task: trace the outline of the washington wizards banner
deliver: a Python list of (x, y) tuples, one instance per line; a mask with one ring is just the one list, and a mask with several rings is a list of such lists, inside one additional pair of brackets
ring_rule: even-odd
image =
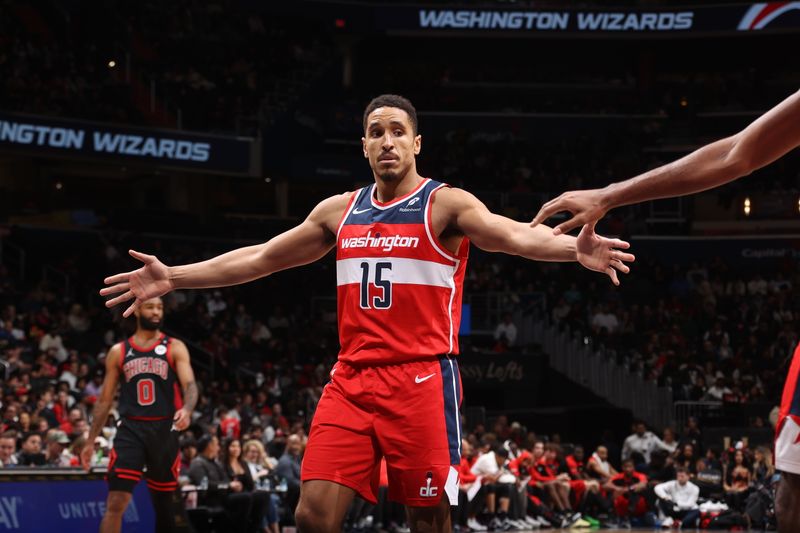
[(254, 159), (255, 140), (251, 138), (202, 134), (178, 130), (168, 130), (133, 127), (49, 117), (8, 113), (0, 111), (0, 150), (32, 153), (37, 156), (107, 160), (144, 165), (188, 169), (201, 172), (249, 175), (259, 175), (258, 161)]
[(770, 2), (753, 4), (653, 9), (559, 9), (537, 10), (515, 9), (462, 9), (451, 6), (409, 6), (376, 8), (374, 15), (374, 26), (389, 33), (434, 34), (438, 33), (489, 32), (515, 33), (520, 35), (543, 36), (561, 34), (599, 34), (607, 36), (634, 34), (685, 34), (689, 35), (746, 32), (800, 32), (800, 2)]

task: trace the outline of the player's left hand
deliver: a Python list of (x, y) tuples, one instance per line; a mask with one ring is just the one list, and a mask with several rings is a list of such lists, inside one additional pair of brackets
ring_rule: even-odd
[(182, 408), (175, 412), (173, 426), (178, 431), (183, 431), (188, 428), (188, 427), (191, 422), (191, 413), (185, 409)]
[(576, 240), (577, 252), (577, 261), (586, 268), (590, 270), (607, 274), (615, 285), (619, 286), (618, 272), (627, 273), (631, 270), (624, 262), (634, 262), (635, 255), (621, 251), (630, 248), (629, 242), (618, 239), (611, 239), (597, 235), (594, 230), (596, 225), (592, 224), (584, 225)]

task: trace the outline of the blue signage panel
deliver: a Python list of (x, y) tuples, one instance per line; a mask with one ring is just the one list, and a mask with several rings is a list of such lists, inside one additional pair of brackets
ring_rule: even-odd
[[(102, 480), (60, 480), (56, 481), (5, 481), (0, 484), (0, 533), (7, 531), (22, 532), (39, 532), (58, 531), (58, 533), (82, 533), (98, 531), (105, 508), (108, 489), (107, 483)], [(133, 498), (123, 518), (123, 533), (151, 533), (154, 529), (154, 514), (146, 485), (140, 482), (135, 489)]]

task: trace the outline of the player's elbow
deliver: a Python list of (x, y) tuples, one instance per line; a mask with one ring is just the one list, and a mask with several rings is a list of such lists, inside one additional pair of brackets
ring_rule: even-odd
[(751, 148), (752, 143), (748, 142), (747, 138), (737, 135), (730, 138), (730, 147), (727, 151), (723, 160), (723, 170), (726, 176), (731, 179), (747, 176), (757, 169), (756, 156), (755, 152)]

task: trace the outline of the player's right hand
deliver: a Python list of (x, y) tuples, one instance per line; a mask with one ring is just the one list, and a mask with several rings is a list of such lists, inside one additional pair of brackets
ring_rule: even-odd
[(558, 197), (544, 204), (531, 223), (531, 227), (538, 225), (557, 213), (566, 211), (571, 213), (573, 217), (555, 227), (553, 231), (554, 235), (559, 235), (588, 224), (593, 224), (603, 217), (608, 210), (604, 204), (602, 191), (598, 189), (582, 190), (565, 192)]
[(104, 283), (108, 286), (100, 290), (100, 296), (107, 296), (122, 293), (106, 302), (106, 307), (110, 308), (127, 301), (134, 299), (133, 303), (123, 312), (123, 317), (128, 317), (146, 300), (164, 295), (175, 288), (169, 274), (169, 268), (159, 260), (156, 256), (144, 254), (133, 250), (129, 250), (130, 255), (145, 264), (140, 268), (126, 273), (118, 274), (105, 278)]
[(91, 467), (91, 459), (95, 451), (93, 442), (87, 441), (80, 453), (81, 464), (83, 468), (87, 471), (89, 471)]

